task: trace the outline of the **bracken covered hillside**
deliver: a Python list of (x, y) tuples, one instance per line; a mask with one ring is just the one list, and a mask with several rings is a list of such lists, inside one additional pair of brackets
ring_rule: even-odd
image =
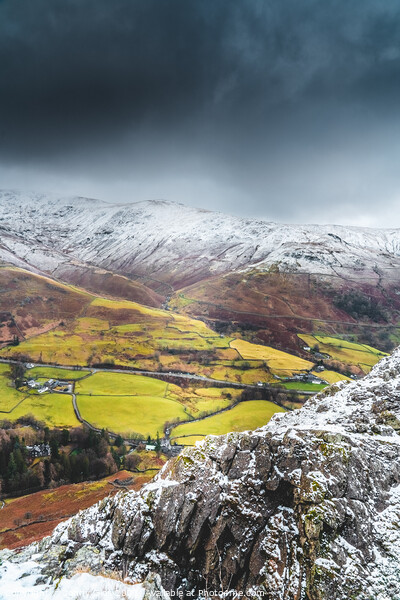
[(164, 590), (193, 592), (194, 599), (201, 590), (258, 594), (272, 600), (304, 599), (395, 600), (400, 598), (400, 408), (400, 349), (391, 356), (382, 360), (364, 380), (331, 387), (310, 401), (299, 411), (275, 416), (267, 426), (257, 431), (210, 438), (168, 463), (161, 473), (140, 492), (121, 493), (79, 514), (56, 529), (53, 536), (17, 555), (3, 554), (3, 560), (22, 563), (34, 554), (44, 577), (72, 574), (78, 565), (89, 565), (93, 572), (117, 570), (137, 581), (159, 574)]

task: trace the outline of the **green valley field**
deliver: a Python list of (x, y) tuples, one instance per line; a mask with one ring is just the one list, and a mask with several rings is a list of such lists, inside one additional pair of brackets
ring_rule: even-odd
[(204, 438), (207, 435), (219, 435), (227, 433), (231, 431), (238, 431), (251, 430), (266, 424), (275, 413), (280, 412), (284, 412), (284, 410), (270, 402), (264, 401), (250, 401), (241, 403), (230, 410), (195, 422), (182, 424), (173, 429), (171, 433), (172, 440), (179, 444), (188, 445), (192, 445), (197, 441)]
[[(294, 281), (278, 273), (250, 274), (240, 281), (228, 277), (193, 286), (173, 296), (166, 310), (155, 306), (160, 299), (149, 291), (147, 295), (153, 306), (146, 306), (124, 298), (102, 297), (83, 289), (12, 267), (1, 267), (1, 274), (6, 285), (4, 293), (0, 294), (0, 307), (7, 316), (0, 331), (4, 342), (0, 355), (1, 359), (35, 363), (36, 367), (26, 370), (24, 376), (43, 384), (50, 378), (70, 382), (68, 390), (57, 389), (41, 393), (25, 385), (15, 388), (10, 367), (0, 364), (0, 415), (11, 422), (29, 414), (51, 427), (77, 427), (82, 419), (99, 430), (106, 429), (117, 434), (155, 438), (158, 433), (162, 438), (167, 425), (201, 418), (201, 433), (223, 433), (231, 428), (247, 428), (264, 424), (274, 412), (301, 405), (307, 395), (319, 391), (327, 385), (368, 371), (385, 353), (369, 345), (322, 333), (300, 332), (287, 339), (287, 349), (266, 344), (262, 324), (246, 331), (239, 320), (226, 327), (216, 318), (215, 307), (224, 305), (229, 310), (253, 316), (255, 320), (270, 310), (280, 311), (285, 319), (294, 314), (293, 303), (298, 301), (297, 309), (305, 320), (312, 309), (304, 298), (311, 282), (298, 278)], [(319, 318), (338, 316), (316, 296)], [(157, 378), (115, 370), (119, 368), (157, 373)], [(247, 402), (221, 413), (242, 398), (245, 389)], [(194, 422), (178, 426), (184, 431), (199, 427)], [(228, 293), (230, 284), (237, 290), (237, 298)], [(145, 292), (137, 283), (135, 291)], [(210, 299), (207, 304), (203, 299), (205, 293)]]

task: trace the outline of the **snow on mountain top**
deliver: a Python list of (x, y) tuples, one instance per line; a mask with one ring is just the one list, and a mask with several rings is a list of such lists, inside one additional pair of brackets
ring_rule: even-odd
[(330, 274), (349, 269), (377, 277), (376, 268), (392, 270), (400, 267), (400, 229), (372, 229), (331, 225), (289, 225), (236, 217), (185, 206), (167, 200), (154, 200), (128, 204), (115, 204), (84, 198), (64, 198), (53, 195), (8, 192), (0, 192), (0, 217), (4, 261), (12, 254), (18, 259), (32, 260), (34, 267), (45, 268), (47, 256), (48, 271), (73, 259), (125, 273), (147, 273), (163, 280), (180, 276), (183, 281), (236, 270), (263, 269), (274, 263), (291, 269), (315, 273)]
[(108, 203), (101, 200), (77, 196), (64, 196), (56, 193), (26, 192), (19, 191), (8, 189), (10, 190), (0, 190), (0, 203), (4, 205), (9, 204), (16, 206), (32, 205), (37, 207), (40, 204), (52, 205), (75, 204), (86, 204), (107, 205)]
[(400, 232), (400, 228), (376, 228), (312, 223), (308, 224), (301, 224), (279, 223), (263, 219), (237, 217), (218, 211), (194, 207), (163, 198), (143, 200), (132, 202), (113, 202), (80, 196), (65, 196), (55, 193), (27, 192), (0, 189), (0, 204), (5, 208), (9, 205), (15, 206), (32, 204), (37, 210), (41, 203), (45, 209), (49, 206), (60, 205), (76, 205), (83, 210), (89, 205), (91, 209), (96, 207), (100, 209), (108, 208), (112, 214), (117, 208), (131, 210), (133, 214), (144, 208), (146, 213), (150, 214), (159, 211), (170, 212), (172, 217), (178, 211), (184, 211), (191, 214), (206, 218), (211, 215), (216, 218), (227, 219), (244, 225), (282, 227), (294, 230), (305, 230), (315, 233), (319, 231), (325, 232), (335, 231), (344, 233), (349, 231), (366, 233), (387, 232)]

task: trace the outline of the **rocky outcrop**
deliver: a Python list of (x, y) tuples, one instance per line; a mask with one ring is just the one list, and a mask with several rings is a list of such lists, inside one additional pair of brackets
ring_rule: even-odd
[(400, 598), (400, 398), (400, 349), (394, 355), (381, 361), (364, 380), (330, 387), (307, 403), (301, 411), (275, 416), (267, 426), (256, 431), (211, 437), (169, 462), (158, 476), (139, 493), (127, 492), (106, 500), (59, 526), (51, 537), (12, 560), (23, 560), (33, 552), (38, 553), (43, 570), (56, 576), (73, 572), (79, 566), (88, 565), (93, 572), (116, 570), (136, 581), (160, 577), (162, 586), (169, 593), (185, 592), (194, 598), (205, 592), (263, 597), (273, 600), (329, 599), (386, 600)]

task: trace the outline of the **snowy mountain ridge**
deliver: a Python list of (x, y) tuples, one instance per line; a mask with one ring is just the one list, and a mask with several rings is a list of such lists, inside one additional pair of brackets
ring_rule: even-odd
[(397, 276), (400, 265), (400, 229), (376, 229), (323, 225), (286, 225), (241, 218), (188, 207), (168, 201), (158, 200), (128, 204), (113, 204), (85, 198), (63, 198), (55, 195), (27, 194), (2, 190), (0, 194), (0, 258), (17, 265), (35, 268), (57, 276), (69, 265), (88, 264), (128, 275), (148, 274), (160, 280), (172, 282), (195, 281), (214, 274), (222, 274), (237, 270), (268, 269), (272, 264), (291, 270), (324, 274), (353, 272), (361, 276), (378, 277), (379, 271)]
[(131, 582), (160, 581), (166, 591), (200, 597), (205, 589), (234, 598), (244, 594), (276, 600), (343, 600), (399, 600), (400, 591), (400, 348), (383, 360), (363, 380), (332, 386), (313, 398), (300, 410), (274, 416), (267, 425), (255, 431), (207, 438), (168, 463), (152, 482), (138, 492), (125, 492), (105, 500), (58, 526), (52, 536), (18, 554), (2, 553), (6, 563), (20, 564), (35, 555), (43, 576), (71, 576), (81, 564), (87, 564), (93, 573), (117, 570), (124, 573)]

